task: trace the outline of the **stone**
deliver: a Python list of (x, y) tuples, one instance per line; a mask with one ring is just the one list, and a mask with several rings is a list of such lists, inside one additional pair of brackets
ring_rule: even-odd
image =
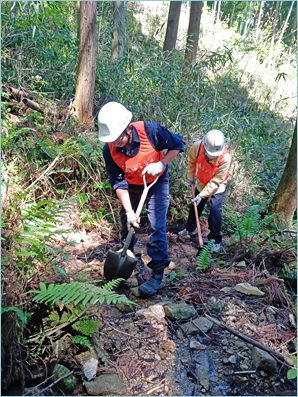
[(207, 333), (212, 327), (213, 323), (204, 317), (198, 317), (198, 318), (194, 320), (181, 325), (181, 327), (186, 334), (189, 335), (193, 335), (198, 334), (203, 335)]
[(250, 284), (246, 282), (245, 283), (241, 283), (237, 284), (234, 288), (235, 290), (246, 295), (259, 296), (263, 296), (266, 294), (259, 289), (260, 288), (255, 287)]
[(141, 294), (138, 287), (132, 287), (134, 288), (130, 288), (132, 289), (130, 290), (135, 297), (141, 297)]
[(246, 262), (245, 261), (241, 261), (237, 263), (236, 262), (235, 267), (241, 268), (242, 267), (246, 267)]
[(99, 395), (114, 396), (122, 396), (127, 394), (127, 390), (124, 382), (121, 376), (117, 374), (102, 374), (94, 379), (93, 381), (89, 382), (83, 382), (89, 395), (101, 396)]
[(232, 288), (230, 287), (224, 287), (219, 290), (225, 293), (228, 293), (232, 291)]
[(200, 355), (197, 361), (196, 368), (196, 376), (200, 384), (208, 391), (209, 387), (210, 377), (211, 372), (210, 369), (209, 355), (203, 351), (198, 354)]
[(275, 359), (268, 353), (256, 347), (252, 347), (252, 356), (253, 362), (256, 368), (260, 370), (263, 370), (270, 373), (275, 373), (277, 369), (277, 363)]
[(237, 360), (235, 355), (231, 355), (228, 359), (228, 362), (234, 364), (236, 364)]
[(91, 357), (83, 366), (83, 371), (85, 378), (89, 381), (95, 378), (97, 372), (98, 364), (98, 359)]
[(59, 381), (57, 385), (62, 391), (66, 393), (66, 395), (70, 395), (74, 390), (76, 386), (77, 382), (75, 377), (68, 368), (60, 364), (55, 364), (53, 372), (53, 380), (55, 381), (59, 379), (64, 376), (65, 376), (69, 374), (70, 375)]
[(160, 320), (164, 319), (165, 315), (165, 311), (163, 306), (159, 304), (155, 304), (157, 305), (152, 305), (147, 308), (138, 310), (135, 314), (136, 314), (137, 317), (144, 317), (147, 319), (153, 319)]
[(172, 304), (168, 304), (164, 305), (164, 309), (166, 317), (172, 320), (180, 321), (187, 320), (192, 317), (194, 317), (197, 313), (195, 308), (191, 305), (184, 303), (170, 303)]
[(75, 360), (77, 361), (79, 365), (83, 367), (83, 373), (87, 380), (91, 380), (95, 378), (97, 372), (98, 364), (98, 358), (97, 354), (93, 348), (89, 350), (81, 353), (75, 356)]
[(206, 349), (206, 346), (202, 344), (198, 341), (194, 339), (192, 340), (191, 340), (189, 345), (190, 349), (197, 350), (199, 350)]

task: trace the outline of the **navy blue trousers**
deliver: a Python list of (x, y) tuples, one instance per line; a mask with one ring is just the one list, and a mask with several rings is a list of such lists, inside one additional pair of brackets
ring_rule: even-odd
[[(169, 263), (168, 250), (168, 244), (166, 230), (167, 213), (169, 205), (169, 176), (166, 171), (149, 191), (146, 201), (146, 210), (150, 225), (150, 229), (151, 233), (146, 246), (148, 255), (151, 259), (148, 265), (154, 273), (162, 272)], [(136, 211), (143, 190), (143, 186), (133, 185), (129, 185), (129, 189), (128, 189), (133, 210)], [(127, 220), (124, 208), (122, 207), (120, 211), (121, 227), (121, 241), (123, 242), (127, 235)], [(132, 249), (137, 240), (134, 234), (129, 249)]]
[[(215, 240), (215, 244), (221, 243), (222, 239), (221, 231), (222, 219), (222, 204), (225, 196), (225, 192), (224, 192), (213, 195), (207, 199), (202, 199), (200, 203), (197, 207), (199, 216), (201, 216), (203, 210), (208, 201), (208, 207), (210, 207), (210, 211), (208, 221), (210, 232), (208, 235), (208, 240)], [(189, 213), (186, 225), (186, 229), (191, 232), (196, 228), (196, 222), (195, 217), (194, 206), (192, 203), (189, 208)], [(199, 192), (196, 188), (195, 195), (199, 194)]]

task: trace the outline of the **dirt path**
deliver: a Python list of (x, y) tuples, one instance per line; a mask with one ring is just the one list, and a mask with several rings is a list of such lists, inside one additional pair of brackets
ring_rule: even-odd
[[(105, 353), (107, 363), (99, 365), (97, 375), (112, 374), (120, 377), (124, 382), (124, 390), (111, 389), (109, 394), (118, 395), (296, 395), (295, 382), (287, 380), (287, 367), (272, 359), (270, 363), (258, 365), (251, 345), (214, 324), (205, 332), (198, 332), (185, 329), (185, 325), (195, 321), (206, 313), (223, 321), (227, 324), (277, 351), (287, 354), (296, 332), (291, 321), (289, 308), (272, 295), (272, 284), (265, 284), (260, 287), (265, 294), (261, 296), (248, 296), (234, 290), (235, 285), (242, 282), (251, 282), (264, 278), (263, 274), (243, 263), (228, 264), (227, 254), (224, 252), (215, 256), (210, 269), (204, 273), (199, 273), (196, 269), (196, 256), (197, 249), (194, 241), (179, 241), (176, 234), (169, 233), (170, 254), (172, 262), (164, 277), (164, 286), (157, 295), (149, 299), (138, 299), (131, 292), (131, 288), (150, 277), (150, 271), (146, 266), (149, 260), (145, 252), (146, 234), (139, 235), (138, 249), (140, 256), (136, 272), (119, 291), (129, 297), (137, 305), (130, 309), (121, 306), (109, 305), (96, 306), (93, 310), (97, 317), (102, 320), (103, 327), (93, 339), (95, 350)], [(72, 251), (72, 260), (67, 271), (71, 277), (85, 274), (99, 281), (103, 280), (103, 264), (107, 250), (111, 245), (98, 240), (98, 236), (87, 233)], [(196, 314), (186, 321), (172, 320), (160, 314), (168, 303), (186, 303), (195, 309)], [(88, 382), (82, 381), (75, 394), (85, 395)]]

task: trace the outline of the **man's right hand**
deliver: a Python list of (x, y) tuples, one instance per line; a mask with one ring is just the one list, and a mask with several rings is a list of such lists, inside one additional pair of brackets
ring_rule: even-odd
[(140, 217), (137, 220), (135, 212), (133, 210), (129, 210), (131, 211), (126, 212), (127, 220), (127, 227), (129, 231), (130, 227), (139, 228)]

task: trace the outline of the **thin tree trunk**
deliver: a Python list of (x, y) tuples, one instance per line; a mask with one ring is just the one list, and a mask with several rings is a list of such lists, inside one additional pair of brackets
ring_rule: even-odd
[(270, 67), (272, 62), (273, 56), (274, 46), (276, 35), (277, 26), (279, 18), (279, 13), (281, 6), (281, 2), (277, 2), (277, 4), (273, 14), (274, 16), (272, 24), (272, 35), (270, 45), (269, 54), (267, 60), (267, 66)]
[(202, 12), (203, 2), (201, 1), (191, 1), (190, 16), (188, 28), (185, 55), (185, 62), (186, 66), (190, 65), (195, 63), (197, 55), (200, 28), (200, 24)]
[(170, 3), (168, 16), (166, 33), (164, 42), (163, 51), (165, 55), (166, 55), (174, 49), (176, 45), (177, 36), (179, 24), (180, 14), (182, 2), (180, 1), (171, 1)]
[(232, 12), (229, 23), (229, 24), (230, 29), (233, 25), (234, 16), (235, 10), (235, 2), (233, 2), (233, 7)]
[(293, 217), (297, 207), (297, 156), (297, 119), (296, 121), (293, 138), (287, 161), (286, 165), (278, 186), (269, 207), (270, 212), (278, 213), (282, 225), (288, 228), (292, 228)]
[(291, 5), (285, 21), (281, 32), (277, 42), (276, 50), (276, 54), (275, 63), (276, 63), (280, 55), (280, 49), (282, 40), (286, 29), (288, 25), (288, 21), (289, 21), (292, 10), (295, 3), (293, 0)]
[(218, 1), (214, 1), (213, 3), (212, 12), (212, 20), (214, 25), (216, 22), (216, 18), (217, 14), (216, 13), (217, 5)]
[(111, 60), (118, 61), (122, 59), (124, 54), (125, 29), (125, 5), (124, 1), (115, 1), (114, 3), (113, 26), (112, 45), (111, 56)]
[(79, 36), (79, 60), (77, 74), (77, 78), (75, 98), (74, 102), (75, 114), (80, 123), (88, 125), (93, 125), (93, 108), (95, 84), (96, 52), (96, 2), (90, 1), (80, 1), (79, 22), (80, 27)]
[(216, 24), (219, 23), (220, 19), (221, 5), (221, 1), (219, 0), (218, 3), (218, 5), (216, 17)]
[(260, 33), (260, 29), (263, 13), (264, 5), (264, 1), (261, 1), (259, 6), (258, 15), (257, 24), (256, 28), (255, 35), (256, 40), (258, 40)]
[(292, 37), (291, 44), (291, 48), (294, 48), (296, 39), (297, 39), (297, 11), (296, 11), (294, 19), (291, 33)]

